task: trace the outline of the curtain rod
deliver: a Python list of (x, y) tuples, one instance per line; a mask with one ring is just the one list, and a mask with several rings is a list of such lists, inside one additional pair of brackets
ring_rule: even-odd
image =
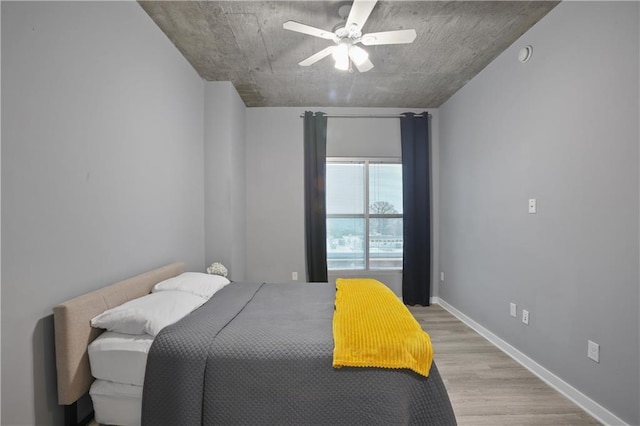
[[(374, 115), (376, 114), (370, 115), (358, 115), (330, 114), (324, 114), (325, 117), (332, 118), (402, 118), (407, 116), (404, 114), (392, 114)], [(423, 114), (415, 114), (414, 117), (423, 117)], [(427, 118), (431, 118), (431, 114), (427, 114)], [(302, 114), (298, 117), (304, 118), (304, 114)], [(314, 115), (315, 117), (315, 112)]]

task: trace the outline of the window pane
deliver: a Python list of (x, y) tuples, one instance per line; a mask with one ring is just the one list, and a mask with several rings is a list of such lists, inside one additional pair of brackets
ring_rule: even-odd
[(364, 214), (364, 164), (350, 163), (339, 164), (333, 163), (326, 165), (326, 200), (327, 214)]
[(364, 218), (327, 218), (327, 264), (329, 270), (338, 270), (365, 269), (364, 236)]
[(370, 223), (369, 247), (370, 269), (401, 269), (403, 257), (403, 220), (400, 218), (371, 218)]
[(402, 168), (401, 164), (370, 164), (369, 169), (369, 214), (400, 214), (403, 212), (402, 191)]

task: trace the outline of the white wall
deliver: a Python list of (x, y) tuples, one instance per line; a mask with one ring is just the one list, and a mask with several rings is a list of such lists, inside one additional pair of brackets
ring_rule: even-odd
[(229, 278), (236, 281), (243, 281), (245, 274), (246, 250), (245, 246), (246, 242), (245, 213), (246, 209), (245, 160), (245, 106), (232, 84), (228, 82), (205, 82), (205, 257), (207, 265), (217, 261), (223, 263), (229, 271)]
[[(246, 135), (247, 223), (247, 279), (280, 282), (291, 281), (291, 272), (298, 272), (300, 279), (304, 280), (305, 274), (303, 155), (303, 120), (299, 117), (305, 110), (301, 108), (248, 108), (247, 113)], [(327, 156), (364, 156), (368, 150), (370, 156), (400, 156), (400, 132), (399, 119), (375, 118), (328, 118)], [(322, 111), (329, 114), (368, 115), (398, 114), (404, 112), (422, 112), (421, 110), (378, 108), (310, 108), (311, 111)], [(384, 282), (401, 296), (401, 273), (393, 271), (373, 273), (369, 275)], [(437, 111), (429, 110), (434, 115), (431, 120), (432, 134), (432, 151), (437, 154), (438, 121)], [(438, 178), (436, 165), (432, 178), (434, 211), (437, 212), (438, 197), (437, 192)], [(437, 253), (438, 233), (434, 226), (432, 264), (438, 265)], [(437, 294), (436, 269), (434, 265), (432, 293)], [(334, 280), (338, 274), (329, 273), (330, 280)], [(431, 219), (437, 224), (437, 216)]]
[[(639, 9), (638, 2), (563, 2), (440, 108), (440, 231), (440, 266), (447, 278), (440, 286), (439, 296), (629, 424), (640, 424), (639, 287)], [(529, 327), (508, 315), (510, 301), (531, 312)], [(600, 344), (600, 364), (591, 361), (586, 356), (588, 338)], [(533, 56), (526, 65), (516, 61), (519, 48), (532, 44)], [(538, 213), (530, 216), (527, 211), (528, 198), (538, 199)]]
[(2, 2), (2, 285), (2, 425), (60, 424), (62, 412), (56, 401), (52, 308), (58, 303), (88, 291), (172, 261), (185, 260), (187, 269), (204, 270), (203, 140), (204, 86), (201, 79), (136, 2)]

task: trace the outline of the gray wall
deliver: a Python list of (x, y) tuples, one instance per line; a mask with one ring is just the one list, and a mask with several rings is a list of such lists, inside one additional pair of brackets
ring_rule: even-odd
[(230, 280), (243, 281), (245, 274), (246, 248), (245, 213), (246, 209), (245, 160), (245, 106), (232, 84), (228, 82), (205, 82), (205, 258), (207, 266), (213, 262), (221, 262), (228, 268)]
[[(0, 307), (1, 305), (2, 282), (1, 278), (2, 274), (1, 273), (1, 258), (2, 260), (1, 251), (1, 243), (0, 246)], [(1, 45), (1, 36), (2, 32), (1, 28), (2, 16), (2, 7), (0, 7), (0, 47)], [(1, 164), (2, 138), (0, 133), (0, 166)], [(1, 105), (0, 108), (0, 129), (2, 128), (1, 111)], [(0, 423), (2, 418), (1, 402), (0, 405)], [(0, 341), (1, 339), (1, 314), (0, 316)], [(2, 383), (2, 379), (1, 368), (0, 369), (0, 384)], [(2, 397), (1, 386), (0, 387), (0, 401), (2, 401)], [(0, 189), (1, 187), (1, 165), (0, 167)], [(1, 219), (0, 221), (0, 242), (1, 240)], [(0, 100), (2, 91), (1, 90), (1, 83), (0, 86)], [(1, 80), (1, 65), (0, 67), (0, 82)], [(0, 212), (1, 210), (1, 195), (0, 197)], [(0, 366), (2, 357), (1, 356), (1, 350), (0, 353)], [(0, 50), (0, 64), (1, 62), (1, 48)]]
[(247, 251), (246, 278), (250, 281), (261, 281), (282, 282), (291, 281), (291, 271), (298, 271), (301, 280), (304, 276), (304, 224), (301, 212), (303, 207), (302, 158), (302, 121), (298, 116), (302, 110), (294, 108), (248, 108), (246, 112), (246, 198), (247, 202), (246, 219)]
[[(291, 280), (291, 272), (297, 272), (301, 281), (305, 280), (303, 157), (303, 122), (300, 115), (305, 109), (297, 108), (248, 108), (246, 129), (247, 229), (247, 279), (281, 282)], [(399, 119), (358, 119), (328, 118), (327, 156), (400, 156)], [(339, 114), (396, 114), (410, 110), (404, 109), (357, 108), (307, 108), (308, 110)], [(369, 274), (390, 286), (397, 294), (401, 295), (401, 273), (392, 271)], [(432, 148), (437, 154), (437, 111), (432, 111)], [(434, 208), (437, 213), (438, 191), (437, 166), (432, 182)], [(432, 265), (438, 265), (437, 253), (438, 233), (434, 226)], [(433, 293), (437, 294), (437, 268), (433, 267)], [(329, 279), (333, 280), (339, 275), (331, 272)], [(339, 274), (346, 277), (353, 274)], [(434, 214), (434, 224), (438, 219)]]
[[(2, 306), (2, 244), (0, 244), (0, 306)], [(0, 7), (0, 47), (2, 44), (2, 7)], [(2, 132), (0, 132), (0, 164), (2, 164)], [(2, 108), (0, 105), (0, 129), (2, 129)], [(0, 165), (0, 189), (2, 186), (2, 168)], [(0, 241), (2, 241), (2, 222), (0, 219)], [(0, 403), (0, 424), (2, 421), (2, 403)], [(2, 329), (2, 315), (0, 315), (0, 333)], [(0, 383), (2, 383), (2, 368), (0, 368)], [(0, 401), (2, 401), (2, 386), (0, 386)], [(2, 86), (0, 83), (0, 99), (2, 99)], [(0, 195), (0, 211), (2, 211), (2, 198)], [(2, 365), (2, 351), (0, 351), (0, 365)], [(2, 67), (0, 67), (0, 82), (2, 79)]]
[[(440, 297), (630, 424), (640, 424), (639, 289), (639, 3), (563, 2), (440, 108), (440, 225), (440, 266), (446, 278), (439, 291)], [(529, 327), (508, 315), (510, 301), (531, 312)], [(587, 359), (587, 339), (600, 343), (600, 364)], [(524, 65), (516, 60), (519, 48), (531, 44), (534, 56)], [(528, 198), (538, 199), (538, 214), (527, 213)]]
[(55, 304), (88, 291), (172, 261), (184, 260), (188, 269), (204, 269), (203, 141), (204, 85), (200, 78), (136, 2), (2, 2), (2, 283), (2, 425), (60, 424), (62, 412), (56, 401), (52, 308)]

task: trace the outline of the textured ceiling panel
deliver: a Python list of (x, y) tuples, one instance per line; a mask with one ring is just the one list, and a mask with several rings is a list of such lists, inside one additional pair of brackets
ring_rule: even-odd
[(338, 12), (339, 7), (350, 2), (320, 1), (209, 1), (139, 1), (144, 9), (204, 79), (210, 81), (231, 81), (247, 106), (339, 106), (437, 108), (560, 2), (550, 1), (378, 1), (363, 29), (364, 33), (414, 28), (418, 37), (412, 44), (364, 46), (375, 66), (371, 71), (364, 73), (335, 70), (330, 56), (309, 67), (301, 67), (297, 63), (330, 45), (332, 41), (284, 30), (281, 25), (289, 19), (329, 31), (342, 22)]

